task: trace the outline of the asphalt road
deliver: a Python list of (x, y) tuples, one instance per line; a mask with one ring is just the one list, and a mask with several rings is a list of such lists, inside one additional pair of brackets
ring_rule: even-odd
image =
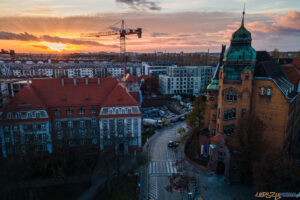
[[(177, 123), (165, 128), (158, 130), (149, 143), (149, 152), (151, 161), (149, 162), (148, 169), (148, 198), (156, 200), (178, 200), (187, 199), (187, 193), (181, 195), (180, 192), (176, 191), (172, 193), (166, 191), (165, 187), (170, 183), (168, 177), (173, 173), (181, 172), (174, 164), (177, 160), (181, 160), (184, 154), (183, 150), (183, 146), (180, 146), (177, 151), (168, 147), (168, 142), (180, 136), (177, 133), (177, 129), (181, 127), (186, 127), (186, 122), (177, 122)], [(198, 192), (197, 199), (201, 196), (205, 200), (224, 200), (241, 199), (246, 200), (254, 199), (254, 193), (251, 188), (240, 185), (231, 185), (225, 180), (224, 176), (214, 174), (198, 168), (185, 161), (183, 165), (184, 170), (180, 173), (188, 174), (190, 177), (194, 177), (196, 181), (190, 185), (190, 190), (194, 196), (196, 188)]]
[(177, 133), (177, 129), (181, 127), (185, 127), (185, 122), (179, 122), (175, 124), (156, 131), (156, 135), (152, 139), (150, 145), (150, 149), (149, 149), (151, 161), (149, 164), (148, 169), (149, 196), (151, 198), (156, 200), (161, 199), (170, 199), (174, 200), (181, 199), (181, 196), (179, 192), (168, 193), (165, 188), (169, 183), (168, 177), (173, 173), (177, 173), (178, 169), (174, 164), (178, 157), (182, 156), (183, 151), (176, 153), (174, 149), (168, 148), (168, 144), (170, 140), (174, 140), (180, 136)]

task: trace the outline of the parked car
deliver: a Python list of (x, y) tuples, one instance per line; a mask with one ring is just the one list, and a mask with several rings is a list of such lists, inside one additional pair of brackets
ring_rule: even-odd
[(169, 141), (168, 146), (170, 148), (175, 148), (179, 146), (179, 143), (174, 141)]

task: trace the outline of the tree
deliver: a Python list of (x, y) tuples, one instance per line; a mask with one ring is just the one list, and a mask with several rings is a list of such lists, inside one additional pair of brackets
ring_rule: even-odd
[(180, 139), (182, 136), (186, 131), (184, 127), (181, 127), (177, 129), (177, 133), (180, 135)]
[(203, 127), (204, 119), (204, 114), (205, 108), (204, 110), (205, 104), (205, 102), (202, 96), (199, 96), (194, 100), (193, 105), (193, 109), (187, 116), (187, 123), (192, 129), (192, 131), (200, 132)]
[(294, 56), (295, 59), (300, 59), (300, 51), (298, 51)]
[(276, 47), (271, 53), (272, 57), (275, 58), (282, 58), (283, 56), (284, 55), (280, 52), (279, 51)]
[(299, 167), (292, 158), (285, 155), (283, 155), (279, 152), (266, 152), (259, 162), (254, 165), (254, 185), (257, 190), (262, 191), (274, 191), (283, 192), (287, 191), (292, 192), (299, 192), (300, 186), (299, 179), (300, 175), (300, 171)]
[(250, 181), (252, 177), (253, 167), (255, 163), (259, 161), (262, 153), (262, 148), (263, 142), (262, 135), (265, 128), (263, 127), (265, 127), (263, 123), (258, 117), (254, 116), (250, 116), (244, 119), (243, 119), (239, 122), (239, 126), (237, 130), (238, 135), (240, 152), (237, 155), (237, 163), (239, 170), (241, 174), (241, 178), (245, 180), (245, 182), (249, 182)]

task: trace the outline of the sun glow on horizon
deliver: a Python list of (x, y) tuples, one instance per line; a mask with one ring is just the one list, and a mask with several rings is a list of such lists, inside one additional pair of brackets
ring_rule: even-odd
[(48, 47), (49, 50), (53, 51), (62, 52), (62, 51), (67, 49), (67, 45), (62, 43), (58, 43), (44, 42), (39, 43), (47, 47)]

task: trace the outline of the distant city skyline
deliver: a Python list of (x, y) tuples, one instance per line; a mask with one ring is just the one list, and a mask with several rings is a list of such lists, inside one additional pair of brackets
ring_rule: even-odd
[(153, 52), (157, 51), (176, 52), (199, 52), (204, 51), (219, 52), (223, 43), (228, 45), (232, 33), (240, 26), (243, 6), (246, 1), (245, 27), (252, 33), (253, 47), (257, 50), (265, 50), (270, 51), (276, 48), (282, 51), (299, 51), (300, 35), (300, 2), (295, 0), (188, 0), (183, 2), (178, 0), (105, 0), (72, 0), (59, 1), (55, 0), (29, 0), (21, 2), (14, 0), (2, 0), (0, 4), (0, 48), (7, 49), (15, 49), (17, 53), (26, 52), (36, 53), (79, 52), (119, 51), (119, 41), (117, 36), (98, 38), (81, 38), (79, 33), (91, 32), (108, 31), (120, 25), (115, 23), (124, 19), (128, 29), (142, 27), (144, 36), (140, 39), (133, 35), (127, 38), (127, 51), (134, 52)]

